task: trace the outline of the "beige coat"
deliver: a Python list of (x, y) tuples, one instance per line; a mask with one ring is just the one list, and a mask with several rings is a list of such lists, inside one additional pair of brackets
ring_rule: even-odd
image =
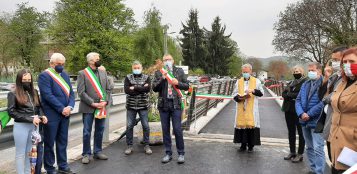
[(337, 162), (337, 158), (338, 158), (343, 148), (347, 147), (357, 152), (357, 81), (355, 82), (346, 89), (346, 84), (347, 84), (346, 80), (342, 80), (340, 84), (335, 90), (335, 92), (331, 98), (332, 102), (331, 104), (333, 109), (332, 121), (332, 125), (329, 138), (331, 144), (331, 148), (332, 162), (334, 167), (339, 170), (345, 170), (349, 168), (349, 167), (341, 163)]

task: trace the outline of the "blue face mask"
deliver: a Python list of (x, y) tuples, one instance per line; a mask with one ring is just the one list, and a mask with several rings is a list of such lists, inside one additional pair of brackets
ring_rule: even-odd
[(250, 74), (248, 73), (243, 73), (243, 77), (246, 79), (250, 78)]
[(317, 72), (309, 71), (308, 74), (308, 78), (312, 80), (316, 80), (317, 78)]
[(140, 69), (134, 69), (133, 72), (133, 74), (137, 75), (141, 74), (142, 70)]
[(56, 65), (55, 68), (54, 68), (57, 73), (62, 73), (64, 69), (65, 68), (61, 65)]
[(171, 69), (173, 64), (172, 61), (166, 61), (165, 60), (164, 65)]

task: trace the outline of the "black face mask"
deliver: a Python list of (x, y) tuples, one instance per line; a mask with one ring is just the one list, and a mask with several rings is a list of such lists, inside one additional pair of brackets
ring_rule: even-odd
[(300, 73), (298, 74), (293, 74), (294, 78), (296, 79), (300, 79), (302, 76), (302, 74)]
[(25, 91), (30, 91), (31, 89), (31, 82), (23, 82), (23, 87)]
[(96, 63), (94, 64), (97, 68), (101, 66), (101, 62), (100, 61), (96, 61), (98, 62), (94, 62)]

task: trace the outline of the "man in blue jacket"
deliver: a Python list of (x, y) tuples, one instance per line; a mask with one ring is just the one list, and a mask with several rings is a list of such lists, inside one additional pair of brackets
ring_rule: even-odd
[(323, 80), (322, 73), (322, 68), (320, 64), (316, 62), (312, 62), (308, 64), (308, 80), (303, 84), (296, 100), (296, 104), (295, 105), (297, 114), (299, 118), (306, 144), (307, 148), (306, 149), (310, 167), (311, 170), (310, 173), (322, 174), (324, 170), (325, 166), (324, 141), (323, 137), (318, 133), (313, 133), (316, 126), (318, 119), (323, 108), (323, 104), (320, 99), (318, 92)]
[(70, 169), (67, 162), (67, 149), (68, 139), (69, 117), (75, 105), (75, 99), (69, 76), (62, 70), (64, 69), (65, 57), (59, 53), (54, 53), (50, 59), (50, 67), (40, 74), (39, 77), (38, 84), (41, 96), (41, 102), (43, 110), (48, 119), (48, 124), (44, 125), (44, 167), (48, 174), (57, 173), (54, 166), (55, 161), (54, 144), (56, 141), (56, 153), (58, 169), (58, 173), (73, 173)]

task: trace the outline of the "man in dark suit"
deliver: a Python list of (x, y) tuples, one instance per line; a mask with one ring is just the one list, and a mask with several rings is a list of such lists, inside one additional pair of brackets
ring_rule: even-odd
[(94, 158), (102, 160), (106, 160), (109, 158), (104, 154), (102, 152), (102, 146), (103, 134), (105, 126), (105, 113), (100, 116), (96, 112), (100, 110), (105, 110), (109, 100), (111, 91), (106, 72), (101, 69), (97, 68), (101, 66), (100, 57), (98, 53), (91, 52), (87, 56), (88, 67), (85, 69), (79, 72), (77, 88), (78, 95), (80, 99), (79, 112), (83, 114), (83, 144), (82, 163), (87, 165), (90, 161), (90, 157), (92, 153), (91, 148), (91, 133), (92, 129), (93, 121), (95, 122), (94, 141), (94, 148), (93, 150)]
[[(166, 55), (163, 57), (164, 65), (166, 70), (161, 72), (156, 70), (152, 86), (152, 90), (159, 93), (158, 102), (158, 109), (159, 109), (162, 127), (164, 146), (165, 144), (166, 155), (162, 158), (162, 163), (169, 163), (172, 159), (171, 141), (170, 126), (170, 119), (172, 119), (172, 123), (175, 136), (177, 150), (178, 152), (178, 163), (181, 164), (185, 162), (184, 157), (184, 145), (183, 134), (181, 124), (181, 120), (182, 110), (181, 106), (182, 102), (182, 96), (180, 96), (180, 90), (189, 90), (189, 85), (187, 79), (184, 73), (183, 69), (177, 67), (173, 65), (174, 63), (173, 57), (170, 55)], [(171, 74), (175, 77), (169, 78), (168, 74)]]
[(69, 76), (63, 71), (65, 62), (65, 57), (59, 53), (54, 53), (50, 59), (50, 67), (39, 75), (38, 84), (41, 96), (41, 102), (43, 110), (48, 119), (48, 124), (44, 125), (44, 167), (49, 174), (56, 173), (55, 167), (53, 166), (55, 162), (54, 144), (56, 141), (56, 153), (58, 169), (58, 173), (73, 173), (70, 169), (67, 162), (67, 152), (68, 136), (69, 120), (72, 109), (73, 110), (75, 103), (75, 99)]

